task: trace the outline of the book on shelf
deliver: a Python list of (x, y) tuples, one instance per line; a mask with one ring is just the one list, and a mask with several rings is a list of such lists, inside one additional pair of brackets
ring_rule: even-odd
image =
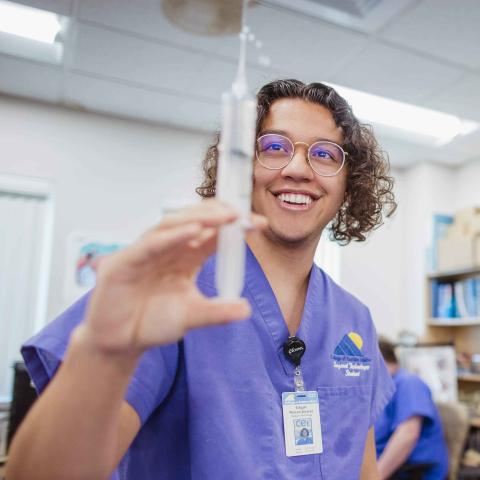
[(431, 312), (433, 318), (458, 319), (475, 318), (480, 316), (480, 276), (450, 282), (443, 282), (436, 280), (431, 281)]

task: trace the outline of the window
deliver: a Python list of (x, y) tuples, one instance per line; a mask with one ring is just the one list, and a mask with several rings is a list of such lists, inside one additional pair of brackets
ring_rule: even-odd
[(48, 277), (50, 260), (52, 221), (52, 208), (53, 200), (48, 184), (20, 177), (0, 177), (0, 352), (0, 402), (10, 401), (12, 378), (12, 363), (21, 358), (19, 350), (21, 344), (32, 335), (45, 323)]

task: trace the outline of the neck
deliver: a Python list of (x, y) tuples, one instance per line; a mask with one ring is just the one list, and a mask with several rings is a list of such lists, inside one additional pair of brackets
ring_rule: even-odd
[(258, 232), (251, 232), (247, 238), (247, 242), (264, 272), (274, 293), (290, 334), (295, 335), (300, 325), (302, 315), (307, 292), (309, 276), (312, 266), (316, 246), (314, 242), (297, 245), (288, 245), (273, 241), (262, 233)]
[(295, 244), (283, 244), (279, 242), (274, 242), (261, 232), (252, 232), (247, 237), (247, 242), (261, 266), (270, 283), (274, 282), (275, 278), (284, 278), (284, 275), (288, 275), (290, 287), (304, 285), (309, 276), (318, 242), (311, 242), (299, 245)]
[(395, 363), (385, 362), (388, 370), (391, 376), (393, 376), (397, 373), (400, 368), (399, 364), (397, 363)]

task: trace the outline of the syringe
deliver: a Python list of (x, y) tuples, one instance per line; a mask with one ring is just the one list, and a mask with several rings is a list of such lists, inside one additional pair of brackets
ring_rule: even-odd
[[(232, 206), (240, 213), (240, 219), (234, 223), (222, 228), (219, 234), (216, 265), (216, 284), (219, 297), (226, 299), (232, 299), (240, 297), (244, 284), (246, 247), (244, 237), (244, 224), (248, 219), (251, 209), (252, 167), (254, 148), (256, 121), (256, 102), (248, 92), (245, 70), (248, 29), (242, 21), (241, 44), (238, 72), (231, 91), (224, 93), (222, 97), (222, 127), (219, 147), (220, 155), (217, 174), (216, 197)], [(244, 19), (246, 2), (244, 2)]]

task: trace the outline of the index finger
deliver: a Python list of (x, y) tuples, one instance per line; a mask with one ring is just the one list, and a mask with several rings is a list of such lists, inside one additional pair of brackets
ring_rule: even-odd
[(213, 199), (208, 199), (198, 204), (190, 206), (168, 215), (161, 221), (157, 228), (169, 228), (187, 223), (199, 223), (203, 226), (210, 227), (218, 226), (225, 223), (229, 223), (237, 219), (239, 215), (233, 208), (226, 204)]

